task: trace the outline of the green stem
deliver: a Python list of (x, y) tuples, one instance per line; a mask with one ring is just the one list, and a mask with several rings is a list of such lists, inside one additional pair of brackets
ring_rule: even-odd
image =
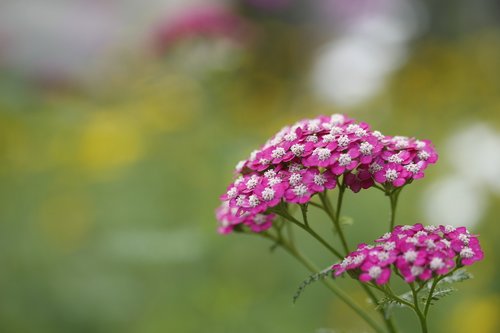
[(426, 319), (427, 317), (428, 311), (430, 307), (432, 299), (433, 294), (439, 280), (437, 277), (435, 277), (433, 283), (429, 292), (428, 298), (427, 298), (424, 310), (424, 315)]
[[(328, 280), (322, 280), (323, 284), (328, 288), (348, 306), (357, 314), (369, 325), (378, 333), (384, 333), (384, 331), (368, 314), (345, 293)], [(320, 271), (310, 260), (297, 250), (295, 246), (283, 240), (284, 239), (279, 240), (271, 235), (267, 234), (261, 233), (262, 236), (270, 239), (280, 243), (281, 246), (290, 254), (300, 262), (312, 273), (317, 273)]]
[(374, 287), (378, 289), (391, 298), (398, 301), (399, 302), (406, 305), (412, 309), (415, 309), (415, 305), (401, 298), (394, 293), (388, 284), (386, 286), (386, 289), (383, 289), (379, 287), (374, 285)]
[(305, 223), (305, 226), (309, 227), (309, 224), (307, 216), (307, 204), (301, 204), (300, 206), (302, 214), (304, 225)]
[(390, 226), (389, 233), (393, 230), (395, 222), (397, 204), (399, 195), (401, 191), (401, 187), (393, 191), (389, 194), (391, 210), (390, 217)]
[(419, 320), (421, 325), (422, 333), (427, 333), (428, 331), (427, 327), (426, 318), (422, 312), (421, 311), (419, 305), (418, 295), (412, 283), (410, 286), (413, 295), (414, 303), (414, 310)]
[[(396, 333), (397, 331), (391, 318), (386, 317), (386, 316), (383, 309), (382, 308), (378, 308), (377, 310), (380, 314), (382, 317), (387, 328), (390, 333)], [(369, 297), (373, 303), (376, 307), (379, 303), (379, 301), (375, 294), (374, 294), (368, 286), (360, 281), (358, 281), (359, 284)]]
[(321, 205), (312, 201), (309, 201), (308, 204), (309, 204), (316, 207), (321, 209), (324, 210), (324, 207)]
[[(344, 249), (347, 255), (350, 252), (348, 246), (346, 239), (340, 225), (340, 215), (343, 201), (344, 193), (346, 188), (344, 182), (344, 178), (342, 178), (342, 181), (339, 188), (339, 192), (337, 200), (337, 205), (335, 213), (335, 217), (336, 225), (338, 229), (339, 235), (341, 239)], [(325, 196), (326, 198), (326, 193)]]
[(286, 211), (286, 210), (283, 209), (275, 211), (275, 213), (287, 219), (291, 222), (295, 224), (307, 232), (317, 240), (339, 259), (343, 259), (344, 257), (334, 248), (320, 236), (311, 228), (307, 225), (303, 224), (292, 216)]
[(349, 250), (347, 242), (343, 232), (341, 228), (339, 219), (343, 196), (345, 189), (342, 184), (339, 188), (339, 193), (337, 203), (337, 209), (334, 214), (330, 201), (327, 196), (326, 192), (319, 193), (324, 208), (326, 213), (329, 217), (333, 223), (336, 230), (339, 236), (346, 256), (349, 252)]

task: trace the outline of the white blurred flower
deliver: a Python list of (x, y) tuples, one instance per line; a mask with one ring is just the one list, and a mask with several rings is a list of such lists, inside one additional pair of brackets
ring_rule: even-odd
[(500, 134), (488, 125), (481, 123), (476, 123), (452, 135), (447, 142), (443, 157), (449, 161), (452, 166), (452, 175), (433, 184), (424, 195), (423, 204), (429, 223), (472, 227), (480, 221), (486, 211), (488, 200), (488, 191), (500, 193)]
[(448, 140), (446, 156), (459, 174), (473, 182), (496, 192), (500, 194), (500, 133), (498, 133), (488, 125), (481, 123), (477, 123), (455, 134)]
[(439, 225), (465, 226), (472, 229), (480, 220), (485, 212), (487, 204), (486, 195), (477, 184), (473, 184), (470, 180), (459, 175), (454, 175), (436, 182), (426, 191), (423, 197), (424, 210), (426, 215), (426, 219), (430, 224)]
[(312, 71), (312, 87), (319, 97), (329, 102), (342, 106), (354, 106), (372, 97), (382, 89), (389, 75), (406, 61), (407, 42), (412, 39), (421, 27), (421, 22), (419, 12), (411, 0), (399, 1), (386, 0), (382, 6), (376, 6), (369, 12), (347, 21), (346, 26), (337, 28), (342, 32), (339, 38), (335, 39), (320, 50)]

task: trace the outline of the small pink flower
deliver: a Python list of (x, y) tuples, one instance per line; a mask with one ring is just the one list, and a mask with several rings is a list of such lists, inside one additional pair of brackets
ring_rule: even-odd
[(301, 182), (299, 182), (294, 185), (290, 185), (290, 187), (286, 190), (285, 194), (285, 198), (287, 202), (294, 203), (303, 204), (309, 201), (313, 193), (305, 183)]
[(268, 229), (272, 226), (272, 223), (276, 216), (273, 214), (263, 215), (265, 214), (257, 214), (253, 215), (250, 215), (246, 217), (243, 223), (248, 226), (249, 226), (252, 231), (255, 232), (261, 232)]
[(369, 171), (365, 168), (360, 167), (352, 172), (345, 174), (344, 179), (345, 184), (355, 193), (359, 192), (362, 189), (367, 189), (374, 185), (374, 182), (371, 175)]
[(330, 168), (333, 174), (340, 175), (347, 171), (353, 170), (359, 163), (356, 158), (359, 156), (359, 151), (353, 148), (348, 151), (349, 152), (337, 154), (337, 158)]
[(240, 216), (236, 213), (237, 209), (235, 208), (230, 208), (228, 202), (224, 201), (221, 206), (216, 209), (216, 216), (219, 222), (218, 232), (221, 234), (227, 234), (232, 232), (234, 227), (239, 224), (243, 223), (244, 217)]
[(303, 177), (303, 181), (308, 187), (312, 192), (316, 193), (325, 191), (327, 189), (331, 189), (335, 188), (336, 184), (336, 178), (329, 170), (325, 170), (322, 174), (317, 168), (310, 168), (304, 173)]
[(387, 267), (383, 267), (369, 261), (366, 261), (361, 268), (363, 272), (359, 275), (359, 280), (363, 282), (368, 282), (374, 280), (376, 284), (381, 285), (386, 283), (389, 281), (391, 274), (391, 270)]
[(404, 176), (406, 175), (405, 171), (401, 165), (394, 163), (390, 163), (382, 167), (382, 169), (374, 174), (374, 178), (377, 182), (382, 184), (386, 183), (390, 183), (395, 187), (400, 187), (405, 184), (406, 180)]
[(378, 156), (383, 147), (383, 146), (379, 141), (374, 135), (370, 135), (358, 142), (357, 149), (359, 153), (359, 160), (361, 164), (370, 164), (374, 159), (374, 158)]

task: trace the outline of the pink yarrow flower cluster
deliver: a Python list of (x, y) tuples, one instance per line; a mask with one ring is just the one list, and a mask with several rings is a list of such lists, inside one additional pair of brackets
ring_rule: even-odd
[(465, 227), (456, 228), (452, 226), (424, 226), (420, 224), (396, 226), (392, 232), (384, 235), (375, 241), (377, 245), (360, 244), (357, 249), (345, 257), (343, 261), (332, 266), (335, 277), (347, 272), (356, 277), (363, 282), (373, 282), (379, 285), (387, 283), (393, 271), (402, 277), (408, 283), (416, 281), (426, 281), (436, 276), (446, 275), (456, 267), (467, 266), (482, 259), (484, 255), (476, 236), (469, 233)]
[(423, 172), (428, 165), (437, 162), (437, 155), (430, 141), (398, 136), (392, 137), (371, 130), (368, 124), (355, 122), (355, 120), (339, 114), (328, 116), (322, 116), (312, 119), (305, 119), (282, 129), (259, 149), (251, 153), (249, 158), (238, 163), (236, 170), (237, 177), (221, 198), (223, 204), (218, 210), (217, 216), (224, 216), (219, 229), (222, 233), (231, 232), (236, 225), (247, 224), (254, 230), (264, 230), (272, 225), (266, 222), (258, 227), (241, 217), (251, 218), (257, 214), (266, 214), (266, 211), (282, 202), (303, 204), (308, 202), (314, 194), (335, 188), (341, 176), (344, 176), (344, 184), (354, 192), (369, 188), (378, 183), (387, 188), (400, 187), (412, 181), (423, 177)]

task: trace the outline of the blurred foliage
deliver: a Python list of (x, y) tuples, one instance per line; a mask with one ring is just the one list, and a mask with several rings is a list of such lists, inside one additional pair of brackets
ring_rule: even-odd
[[(241, 332), (319, 332), (321, 327), (357, 332), (367, 328), (343, 305), (318, 284), (311, 286), (294, 307), (291, 301), (297, 286), (309, 274), (280, 250), (271, 254), (265, 240), (237, 235), (224, 237), (216, 235), (214, 209), (231, 176), (233, 165), (283, 125), (308, 116), (322, 113), (345, 112), (389, 134), (413, 135), (434, 140), (439, 152), (450, 134), (468, 122), (485, 121), (500, 132), (500, 31), (490, 27), (448, 38), (430, 33), (412, 45), (408, 63), (392, 77), (387, 88), (375, 99), (351, 109), (335, 107), (316, 100), (303, 81), (309, 60), (307, 29), (293, 22), (254, 17), (265, 37), (250, 50), (239, 50), (237, 65), (229, 69), (191, 71), (180, 65), (183, 54), (156, 59), (145, 57), (131, 63), (127, 72), (106, 79), (87, 91), (69, 86), (45, 89), (4, 69), (0, 76), (0, 258), (3, 265), (0, 276), (0, 332)], [(430, 317), (432, 332), (500, 332), (500, 256), (499, 195), (491, 193), (490, 206), (477, 228), (487, 259), (471, 269), (476, 278), (459, 286), (461, 291), (441, 301)], [(388, 203), (377, 193), (347, 194), (345, 212), (354, 218), (354, 224), (347, 226), (351, 243), (370, 239), (384, 231)], [(409, 187), (402, 196), (397, 220), (412, 223), (423, 218), (419, 201), (428, 185), (451, 171), (444, 159), (429, 171), (425, 179)], [(322, 268), (333, 262), (305, 236), (298, 236)], [(401, 308), (398, 324), (407, 332), (414, 332), (412, 315)], [(366, 307), (363, 294), (348, 280), (338, 282)], [(316, 225), (326, 233), (329, 228), (318, 215)]]

